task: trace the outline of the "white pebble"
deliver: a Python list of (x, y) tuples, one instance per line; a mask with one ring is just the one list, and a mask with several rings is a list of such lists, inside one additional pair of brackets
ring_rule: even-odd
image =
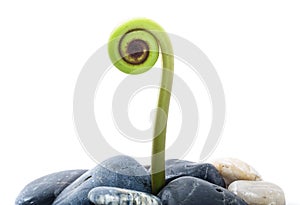
[(253, 181), (239, 180), (241, 181), (236, 181), (230, 184), (228, 188), (230, 192), (231, 191), (240, 197), (246, 202), (250, 205), (285, 205), (285, 198), (283, 190), (275, 184), (263, 181)]
[(252, 167), (246, 163), (240, 160), (232, 158), (222, 158), (224, 159), (219, 159), (212, 162), (212, 163), (223, 177), (225, 182), (227, 186), (234, 181), (239, 180), (245, 180), (258, 181), (262, 180), (262, 179), (259, 173)]

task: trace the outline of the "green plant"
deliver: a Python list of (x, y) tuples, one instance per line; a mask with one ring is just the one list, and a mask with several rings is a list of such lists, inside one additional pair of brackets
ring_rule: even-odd
[(112, 34), (109, 41), (108, 48), (109, 55), (114, 65), (120, 70), (128, 74), (138, 74), (143, 73), (153, 67), (157, 60), (160, 52), (162, 55), (163, 64), (162, 69), (162, 76), (159, 97), (157, 106), (159, 111), (156, 113), (155, 126), (153, 136), (151, 171), (152, 193), (157, 194), (160, 189), (165, 185), (165, 149), (166, 133), (168, 113), (173, 79), (174, 62), (173, 49), (169, 37), (162, 27), (156, 23), (148, 19), (134, 19), (118, 27)]

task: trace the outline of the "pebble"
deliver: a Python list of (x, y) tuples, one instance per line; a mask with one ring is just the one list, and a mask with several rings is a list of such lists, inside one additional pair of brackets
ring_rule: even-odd
[(175, 159), (171, 159), (166, 161), (166, 183), (168, 183), (173, 180), (179, 177), (186, 176), (190, 176), (205, 180), (212, 183), (222, 187), (225, 187), (225, 183), (223, 178), (218, 171), (212, 164), (206, 163), (196, 163), (188, 161)]
[(246, 163), (240, 160), (232, 158), (222, 158), (224, 159), (219, 159), (214, 161), (213, 164), (217, 169), (219, 172), (223, 177), (227, 186), (234, 181), (239, 180), (245, 180), (258, 181), (262, 180), (262, 179), (259, 173), (252, 167)]
[(151, 183), (150, 176), (146, 169), (134, 159), (128, 156), (117, 156), (106, 160), (84, 174), (62, 191), (60, 195), (56, 199), (52, 205), (64, 205), (68, 204), (77, 205), (90, 205), (90, 202), (88, 198), (88, 194), (90, 190), (96, 187), (102, 186), (106, 186), (123, 188), (135, 190), (143, 192), (150, 193), (151, 191)]
[(250, 205), (285, 205), (285, 198), (283, 190), (275, 184), (263, 181), (253, 181), (239, 180), (241, 181), (236, 181), (230, 184), (228, 188), (231, 191), (243, 199)]
[(127, 189), (123, 189), (114, 187), (98, 187), (93, 189), (88, 193), (88, 197), (90, 201), (94, 204), (99, 205), (135, 205), (133, 204), (140, 205), (160, 205), (162, 204), (160, 200), (160, 199), (153, 195), (143, 192), (136, 191)]
[(36, 204), (51, 205), (55, 199), (62, 191), (66, 187), (88, 170), (67, 170), (69, 171), (64, 171), (51, 174), (45, 176), (37, 179), (25, 186), (18, 196), (15, 202), (16, 205), (34, 205)]
[(158, 195), (161, 200), (163, 205), (222, 205), (226, 204), (235, 205), (247, 205), (247, 203), (233, 193), (224, 188), (208, 182), (204, 180), (193, 177), (186, 176), (182, 177), (176, 179), (172, 181), (163, 188)]

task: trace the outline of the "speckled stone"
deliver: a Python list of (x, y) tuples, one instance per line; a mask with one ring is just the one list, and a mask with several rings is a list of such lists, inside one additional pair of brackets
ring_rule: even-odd
[(212, 183), (222, 187), (225, 187), (225, 183), (223, 178), (219, 173), (217, 169), (211, 164), (207, 163), (196, 163), (188, 161), (175, 159), (171, 159), (166, 161), (166, 182), (168, 183), (173, 180), (179, 177), (186, 176), (190, 176), (205, 180)]
[(275, 184), (263, 181), (253, 181), (239, 180), (241, 181), (236, 181), (230, 184), (228, 188), (231, 191), (243, 199), (250, 205), (285, 205), (285, 198), (283, 190)]
[(51, 174), (45, 176), (37, 179), (25, 186), (18, 196), (15, 202), (16, 205), (41, 205), (39, 204), (47, 205), (51, 205), (55, 199), (62, 191), (62, 190), (88, 170), (67, 170), (69, 171), (64, 171)]
[(60, 195), (56, 199), (52, 205), (64, 205), (68, 204), (77, 205), (90, 205), (90, 202), (88, 198), (88, 192), (95, 187), (104, 186), (116, 187), (130, 189), (150, 193), (151, 191), (151, 183), (150, 176), (146, 169), (134, 159), (128, 156), (116, 156), (105, 161), (101, 163), (94, 168), (90, 170), (80, 177), (70, 185), (62, 191)]
[(161, 190), (158, 196), (161, 200), (163, 205), (230, 205), (248, 205), (242, 199), (231, 192), (224, 188), (208, 182), (204, 180), (193, 177), (181, 177), (172, 181)]
[(259, 173), (252, 167), (246, 163), (240, 160), (232, 158), (222, 158), (224, 159), (220, 159), (213, 161), (213, 165), (216, 167), (219, 172), (223, 177), (227, 186), (234, 181), (239, 180), (245, 180), (258, 181), (262, 180), (262, 179)]
[(127, 189), (123, 189), (114, 187), (98, 187), (91, 190), (88, 195), (89, 200), (96, 205), (135, 205), (133, 204), (140, 205), (160, 205), (162, 204), (160, 200), (160, 199), (153, 195), (143, 192), (136, 191)]

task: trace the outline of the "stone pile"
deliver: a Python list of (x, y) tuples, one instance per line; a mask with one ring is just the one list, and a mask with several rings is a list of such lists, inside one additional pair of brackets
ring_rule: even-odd
[(151, 183), (149, 170), (149, 166), (143, 166), (129, 156), (116, 156), (101, 163), (91, 170), (72, 170), (55, 173), (42, 177), (26, 185), (17, 198), (15, 204), (20, 205), (87, 205), (93, 204), (98, 205), (209, 205), (285, 205), (284, 193), (277, 185), (267, 182), (262, 181), (261, 176), (249, 165), (239, 160), (230, 158), (217, 160), (212, 163), (196, 163), (188, 161), (175, 159), (166, 161), (166, 186), (155, 196), (151, 194)]

